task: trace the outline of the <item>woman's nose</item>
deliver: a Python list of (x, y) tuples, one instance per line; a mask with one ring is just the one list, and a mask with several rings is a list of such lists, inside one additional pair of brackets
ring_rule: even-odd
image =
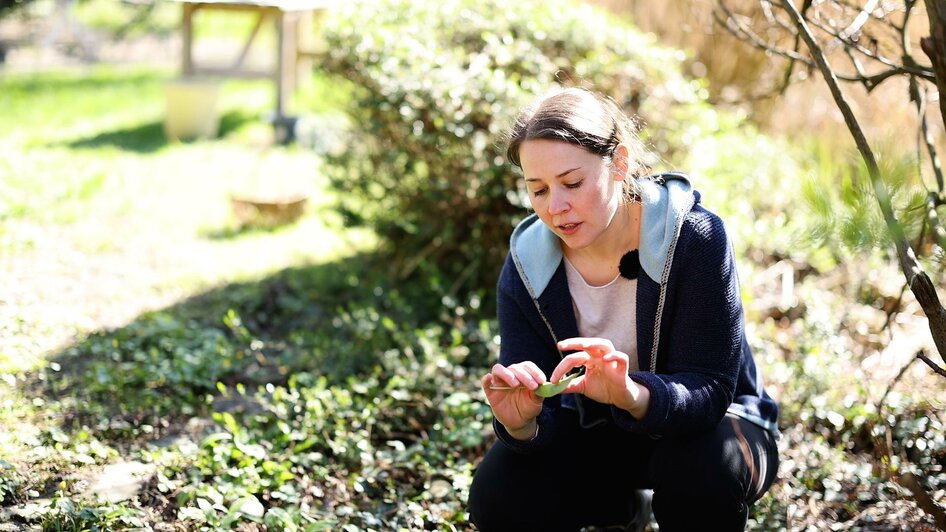
[(566, 196), (566, 194), (559, 192), (558, 193), (550, 191), (549, 208), (550, 214), (557, 214), (566, 212), (570, 209), (570, 205)]

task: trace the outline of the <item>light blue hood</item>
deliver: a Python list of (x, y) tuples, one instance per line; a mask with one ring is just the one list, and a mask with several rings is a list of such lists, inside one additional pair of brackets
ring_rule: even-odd
[[(669, 272), (669, 264), (684, 218), (697, 200), (688, 176), (681, 173), (665, 173), (640, 179), (641, 191), (642, 215), (639, 252), (641, 268), (650, 278), (662, 285), (666, 283)], [(518, 224), (511, 237), (510, 247), (517, 269), (533, 299), (537, 299), (548, 285), (559, 265), (563, 256), (560, 239), (533, 213)]]

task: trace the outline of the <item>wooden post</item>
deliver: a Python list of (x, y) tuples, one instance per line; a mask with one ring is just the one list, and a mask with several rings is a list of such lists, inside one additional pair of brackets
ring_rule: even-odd
[(193, 31), (192, 18), (197, 6), (193, 4), (189, 3), (182, 3), (182, 73), (185, 77), (193, 74), (193, 57), (192, 53), (193, 37)]
[(274, 13), (277, 49), (276, 60), (276, 67), (273, 74), (276, 91), (276, 107), (274, 120), (278, 123), (282, 121), (285, 111), (285, 102), (288, 88), (284, 74), (286, 70), (286, 60), (287, 48), (285, 27), (286, 25), (286, 13), (281, 10), (275, 10)]
[(296, 72), (298, 56), (298, 27), (299, 12), (277, 10), (276, 14), (277, 48), (277, 63), (274, 75), (277, 89), (277, 104), (276, 115), (278, 120), (284, 119), (289, 113), (289, 101), (294, 91), (296, 80)]

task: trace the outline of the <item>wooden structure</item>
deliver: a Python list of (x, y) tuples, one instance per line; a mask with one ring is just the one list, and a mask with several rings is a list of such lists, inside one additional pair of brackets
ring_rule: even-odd
[[(287, 103), (298, 82), (297, 76), (301, 65), (310, 65), (315, 52), (305, 49), (305, 45), (312, 32), (311, 22), (315, 11), (327, 8), (332, 0), (174, 0), (182, 4), (182, 50), (181, 67), (183, 77), (202, 75), (256, 79), (269, 77), (275, 85), (275, 110), (273, 118), (277, 131), (291, 121), (287, 111)], [(195, 40), (193, 19), (195, 14), (202, 10), (221, 10), (247, 12), (257, 15), (255, 25), (243, 44), (242, 48), (232, 64), (228, 66), (210, 65), (199, 65), (195, 63), (193, 51)], [(251, 69), (245, 66), (245, 60), (260, 30), (267, 18), (274, 24), (276, 43), (274, 63), (271, 69)]]

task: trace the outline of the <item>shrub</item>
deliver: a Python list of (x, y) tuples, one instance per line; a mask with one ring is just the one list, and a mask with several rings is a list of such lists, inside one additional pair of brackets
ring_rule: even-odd
[(6, 13), (22, 6), (29, 2), (29, 0), (0, 0), (0, 17)]
[[(440, 3), (384, 0), (370, 3), (353, 2), (339, 8), (325, 26), (329, 53), (325, 68), (354, 82), (359, 88), (355, 90), (350, 113), (361, 134), (350, 142), (347, 151), (327, 165), (331, 184), (341, 193), (341, 208), (351, 220), (372, 226), (386, 243), (389, 270), (403, 279), (419, 271), (437, 280), (444, 295), (462, 299), (474, 293), (492, 303), (492, 288), (505, 255), (511, 228), (527, 211), (527, 201), (503, 155), (500, 138), (521, 105), (556, 84), (587, 84), (606, 93), (642, 119), (684, 118), (669, 112), (675, 104), (697, 102), (699, 89), (680, 76), (681, 53), (655, 45), (653, 38), (606, 13), (576, 2), (519, 2), (452, 0)], [(663, 151), (669, 143), (653, 136), (650, 142)]]

